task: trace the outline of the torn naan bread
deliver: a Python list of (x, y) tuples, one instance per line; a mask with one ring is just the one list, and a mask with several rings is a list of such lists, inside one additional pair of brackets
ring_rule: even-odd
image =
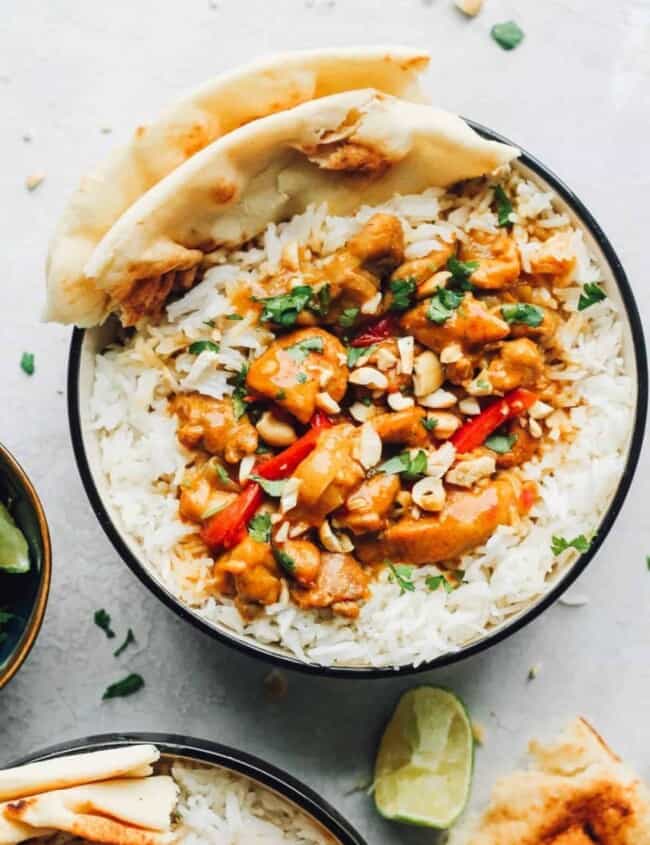
[[(236, 247), (262, 232), (269, 223), (287, 219), (314, 204), (326, 203), (330, 214), (351, 214), (363, 204), (378, 204), (398, 194), (410, 194), (489, 173), (518, 155), (516, 148), (482, 138), (457, 116), (429, 106), (407, 102), (372, 90), (359, 90), (330, 96), (248, 124), (209, 145), (151, 189), (119, 219), (88, 260), (83, 273), (107, 298), (106, 313), (117, 311), (124, 325), (135, 325), (143, 316), (158, 316), (170, 293), (185, 291), (195, 283), (205, 255), (221, 246)], [(93, 296), (89, 299), (86, 325), (93, 314)]]
[(494, 788), (491, 803), (473, 834), (456, 831), (451, 841), (455, 845), (595, 845), (650, 845), (650, 795), (644, 785), (621, 762), (591, 726), (583, 719), (577, 719), (556, 742), (545, 746), (533, 740), (528, 748), (536, 761), (533, 769), (514, 773), (501, 779)]
[(115, 152), (105, 163), (85, 177), (66, 207), (50, 247), (47, 270), (48, 288), (46, 319), (82, 325), (96, 324), (105, 316), (106, 294), (84, 276), (84, 267), (95, 247), (119, 217), (148, 190), (193, 155), (218, 138), (252, 121), (314, 99), (347, 90), (372, 87), (384, 92), (419, 102), (423, 100), (416, 78), (427, 66), (429, 59), (426, 53), (412, 48), (394, 47), (354, 47), (295, 52), (267, 58), (217, 77), (182, 98), (153, 123), (138, 128), (127, 145)]
[(0, 801), (8, 801), (45, 792), (88, 783), (126, 777), (146, 777), (153, 773), (152, 765), (161, 757), (158, 749), (152, 745), (135, 745), (126, 747), (63, 756), (0, 771)]
[[(43, 793), (0, 805), (0, 813), (8, 820), (28, 826), (28, 830), (45, 830), (62, 831), (92, 842), (110, 843), (110, 845), (162, 845), (170, 840), (171, 814), (177, 801), (177, 787), (171, 777), (164, 775), (137, 780), (120, 779)], [(32, 838), (35, 834), (31, 833), (26, 838)]]

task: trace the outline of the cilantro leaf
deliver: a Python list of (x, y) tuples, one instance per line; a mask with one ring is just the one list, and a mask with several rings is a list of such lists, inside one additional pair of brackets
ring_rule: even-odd
[(591, 544), (591, 540), (588, 540), (585, 535), (581, 534), (571, 540), (567, 540), (560, 536), (553, 536), (551, 546), (552, 553), (556, 556), (560, 554), (567, 549), (572, 548), (580, 552), (584, 552), (587, 551)]
[(372, 355), (376, 351), (377, 347), (376, 343), (366, 347), (348, 347), (347, 352), (347, 363), (348, 367), (355, 367), (361, 358)]
[(239, 372), (231, 379), (235, 387), (232, 396), (233, 413), (236, 420), (240, 419), (246, 412), (248, 403), (244, 400), (247, 394), (246, 385), (246, 379), (248, 372), (248, 364), (244, 364)]
[(470, 281), (470, 277), (473, 272), (479, 268), (479, 261), (470, 261), (466, 262), (460, 261), (456, 256), (451, 256), (448, 260), (446, 266), (447, 271), (452, 274), (452, 282), (462, 290), (473, 290), (473, 286)]
[(121, 645), (114, 651), (113, 656), (118, 657), (124, 652), (129, 645), (135, 642), (135, 638), (133, 632), (131, 628), (129, 628), (125, 639)]
[(211, 319), (203, 321), (203, 324), (208, 326), (212, 328), (215, 328), (215, 321)]
[(414, 480), (425, 473), (427, 465), (427, 457), (425, 451), (420, 449), (413, 456), (407, 451), (403, 452), (380, 465), (375, 469), (375, 473), (382, 472), (386, 474), (400, 474), (406, 480)]
[(434, 430), (438, 424), (438, 420), (434, 417), (428, 417), (428, 416), (421, 419), (421, 422), (425, 429), (430, 432)]
[(524, 34), (520, 27), (513, 21), (510, 21), (494, 25), (491, 30), (491, 35), (494, 41), (505, 50), (511, 50), (518, 46), (524, 38)]
[(415, 586), (411, 580), (413, 572), (413, 566), (401, 564), (395, 564), (385, 561), (390, 571), (389, 580), (399, 586), (401, 595), (408, 591), (415, 591)]
[(97, 626), (103, 630), (108, 638), (113, 638), (116, 636), (114, 631), (111, 628), (111, 616), (103, 609), (98, 609), (94, 615), (94, 621)]
[(266, 479), (258, 475), (251, 475), (250, 478), (259, 484), (267, 495), (274, 497), (280, 497), (287, 482), (287, 479), (271, 480)]
[(517, 440), (517, 434), (500, 434), (496, 433), (487, 438), (484, 442), (484, 445), (498, 454), (505, 454), (510, 451)]
[(357, 307), (351, 307), (343, 310), (339, 318), (338, 322), (341, 327), (346, 328), (353, 326), (359, 313), (360, 309)]
[(461, 304), (464, 294), (453, 291), (442, 287), (430, 300), (426, 315), (428, 319), (438, 325), (442, 325), (452, 316), (454, 312)]
[(411, 306), (412, 298), (416, 289), (416, 282), (414, 278), (410, 277), (406, 279), (396, 279), (391, 281), (389, 286), (393, 296), (390, 309), (394, 311), (405, 311)]
[(607, 298), (607, 294), (595, 283), (586, 283), (584, 286), (579, 298), (578, 306), (578, 310), (582, 311), (591, 306)]
[(128, 696), (140, 690), (144, 685), (144, 680), (141, 675), (135, 673), (131, 673), (121, 680), (110, 685), (105, 691), (102, 697), (103, 700)]
[(295, 561), (290, 555), (277, 547), (273, 547), (273, 555), (279, 566), (286, 572), (292, 576), (295, 572)]
[(444, 575), (437, 575), (433, 576), (428, 576), (425, 580), (426, 587), (433, 592), (442, 586), (446, 593), (451, 593), (455, 588), (445, 577)]
[(272, 321), (283, 327), (289, 327), (294, 325), (299, 314), (308, 304), (312, 297), (313, 291), (310, 286), (302, 285), (294, 288), (285, 294), (259, 299), (264, 305), (261, 317), (261, 321)]
[(319, 316), (326, 317), (330, 309), (331, 299), (331, 292), (329, 282), (320, 288), (312, 296), (312, 298), (308, 306), (311, 311)]
[(23, 371), (28, 375), (33, 375), (35, 371), (35, 357), (33, 353), (24, 352), (21, 357), (20, 362), (20, 366)]
[(198, 355), (205, 351), (209, 351), (214, 353), (218, 353), (220, 348), (219, 345), (210, 340), (199, 340), (192, 343), (189, 347), (189, 354)]
[(285, 349), (285, 351), (292, 359), (298, 363), (302, 363), (311, 351), (322, 352), (324, 348), (323, 338), (319, 336), (309, 337)]
[(307, 382), (308, 380), (308, 376), (303, 372), (299, 372), (296, 377), (296, 379), (299, 384), (303, 384)]
[(227, 315), (226, 315), (225, 319), (229, 321), (240, 321), (244, 319), (242, 315), (234, 312)]
[(248, 526), (248, 534), (256, 541), (262, 543), (269, 542), (271, 533), (271, 523), (270, 514), (266, 513), (259, 513), (253, 517)]
[(533, 327), (540, 326), (544, 319), (544, 312), (540, 307), (532, 304), (519, 302), (508, 304), (501, 306), (501, 313), (504, 319), (509, 323), (521, 323)]
[(498, 227), (506, 227), (511, 225), (510, 215), (513, 211), (513, 207), (505, 191), (501, 185), (496, 185), (494, 188), (494, 193), (497, 206)]

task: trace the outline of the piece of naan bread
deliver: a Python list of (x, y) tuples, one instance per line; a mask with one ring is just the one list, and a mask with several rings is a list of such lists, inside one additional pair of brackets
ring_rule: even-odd
[(501, 779), (494, 788), (490, 805), (472, 834), (460, 830), (455, 832), (451, 842), (455, 845), (578, 845), (650, 845), (650, 795), (646, 787), (627, 769), (585, 719), (575, 720), (557, 742), (546, 745), (536, 741), (531, 742), (529, 749), (534, 758), (534, 765), (530, 770), (516, 772)]
[(411, 48), (381, 46), (326, 49), (283, 54), (262, 60), (216, 77), (182, 98), (153, 123), (139, 127), (127, 145), (119, 149), (98, 168), (85, 177), (66, 207), (51, 244), (47, 269), (48, 291), (45, 319), (90, 326), (101, 321), (106, 312), (106, 294), (84, 275), (84, 268), (95, 247), (119, 217), (148, 190), (189, 158), (218, 138), (252, 121), (317, 98), (352, 89), (372, 87), (384, 92), (419, 102), (424, 101), (416, 79), (429, 62), (427, 53)]
[(119, 779), (47, 792), (0, 805), (0, 813), (10, 822), (25, 826), (26, 837), (8, 840), (14, 844), (46, 831), (62, 831), (85, 840), (113, 845), (163, 845), (171, 840), (170, 817), (177, 800), (177, 787), (171, 777), (163, 775), (140, 779)]
[[(97, 246), (84, 268), (84, 274), (106, 297), (105, 315), (116, 310), (124, 325), (133, 325), (144, 316), (159, 313), (170, 292), (191, 288), (205, 254), (220, 246), (237, 247), (262, 232), (269, 223), (288, 219), (313, 204), (326, 203), (331, 214), (352, 214), (363, 204), (378, 204), (397, 194), (418, 193), (428, 188), (448, 186), (460, 180), (485, 175), (519, 155), (516, 148), (482, 138), (457, 116), (426, 105), (412, 103), (369, 89), (342, 93), (316, 100), (251, 123), (214, 142), (172, 172), (132, 205)], [(95, 317), (95, 293), (89, 298), (86, 325)], [(65, 299), (64, 289), (57, 294)]]

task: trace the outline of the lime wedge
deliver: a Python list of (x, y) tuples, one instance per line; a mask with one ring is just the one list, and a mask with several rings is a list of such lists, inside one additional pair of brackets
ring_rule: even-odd
[(13, 574), (21, 574), (26, 572), (30, 569), (29, 550), (25, 537), (16, 524), (8, 510), (4, 505), (0, 502), (0, 570)]
[(423, 686), (409, 691), (402, 696), (381, 740), (375, 766), (375, 802), (380, 813), (388, 819), (445, 830), (451, 826), (466, 805), (472, 778), (474, 745), (469, 717), (463, 703), (453, 694), (445, 689)]

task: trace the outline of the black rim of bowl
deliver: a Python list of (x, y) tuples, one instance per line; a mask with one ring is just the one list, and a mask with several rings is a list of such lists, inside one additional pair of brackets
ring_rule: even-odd
[(114, 733), (91, 736), (58, 744), (26, 756), (8, 765), (16, 766), (70, 754), (88, 752), (137, 744), (152, 744), (157, 746), (162, 754), (190, 758), (196, 761), (220, 766), (244, 775), (276, 792), (296, 805), (319, 822), (344, 845), (365, 845), (363, 838), (339, 813), (313, 790), (282, 770), (250, 754), (210, 741), (174, 734), (148, 733)]
[[(476, 642), (415, 666), (410, 664), (397, 667), (356, 667), (330, 666), (304, 662), (288, 654), (280, 654), (258, 643), (242, 641), (211, 623), (180, 603), (132, 553), (118, 531), (101, 499), (91, 473), (83, 442), (78, 390), (78, 379), (84, 330), (75, 328), (72, 335), (68, 369), (68, 411), (73, 448), (83, 484), (97, 518), (118, 553), (140, 580), (162, 601), (177, 614), (222, 643), (287, 669), (325, 676), (348, 678), (377, 678), (413, 674), (447, 666), (477, 654), (515, 633), (540, 615), (576, 580), (596, 554), (620, 512), (635, 473), (642, 445), (646, 420), (648, 393), (647, 353), (641, 321), (632, 290), (623, 267), (612, 245), (595, 219), (578, 197), (551, 171), (533, 156), (522, 150), (518, 161), (550, 185), (559, 197), (568, 204), (597, 243), (612, 271), (625, 308), (632, 336), (637, 375), (637, 398), (633, 430), (626, 463), (616, 491), (602, 520), (597, 534), (589, 549), (570, 567), (557, 584), (530, 608)], [(468, 119), (469, 124), (484, 137), (510, 144), (510, 140)]]

